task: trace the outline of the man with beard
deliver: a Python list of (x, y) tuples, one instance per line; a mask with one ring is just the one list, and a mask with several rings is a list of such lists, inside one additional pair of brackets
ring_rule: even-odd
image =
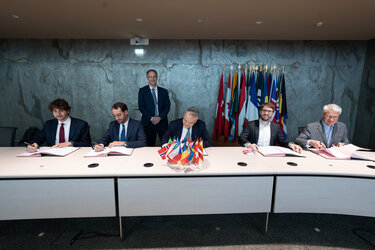
[(273, 146), (277, 142), (281, 146), (290, 148), (295, 151), (300, 153), (303, 149), (301, 147), (291, 142), (288, 142), (283, 136), (279, 125), (270, 121), (273, 116), (275, 109), (274, 105), (270, 103), (264, 103), (259, 107), (259, 111), (260, 119), (248, 122), (246, 127), (241, 134), (238, 141), (241, 145), (256, 151), (258, 150), (258, 146)]

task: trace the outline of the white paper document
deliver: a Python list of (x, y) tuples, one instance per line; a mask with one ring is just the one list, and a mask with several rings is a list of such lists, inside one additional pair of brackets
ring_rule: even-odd
[(282, 157), (289, 156), (306, 157), (300, 153), (298, 153), (288, 148), (277, 146), (262, 146), (258, 147), (258, 152), (267, 157)]
[(114, 147), (110, 148), (106, 147), (102, 151), (96, 152), (93, 150), (92, 150), (83, 157), (104, 157), (112, 155), (131, 155), (134, 149), (133, 148), (129, 148), (122, 146), (118, 147)]
[(79, 147), (65, 147), (59, 148), (45, 147), (41, 147), (35, 152), (31, 152), (33, 153), (27, 152), (25, 152), (19, 155), (16, 156), (19, 157), (39, 157), (43, 155), (60, 156), (62, 157), (67, 155), (79, 149)]
[(359, 154), (360, 153), (354, 153), (358, 150), (368, 150), (370, 149), (361, 148), (356, 146), (352, 144), (348, 144), (340, 147), (334, 147), (323, 149), (311, 149), (309, 150), (327, 159), (345, 160), (354, 159), (367, 160), (371, 161), (375, 161), (375, 160)]

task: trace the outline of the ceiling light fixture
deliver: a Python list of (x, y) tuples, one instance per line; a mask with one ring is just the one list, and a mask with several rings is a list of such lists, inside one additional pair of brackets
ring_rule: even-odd
[(19, 15), (11, 14), (11, 18), (12, 17), (16, 19), (19, 19), (21, 17), (17, 16)]
[(140, 48), (142, 49), (135, 49), (135, 54), (138, 56), (143, 56), (144, 54), (144, 49)]
[(259, 25), (264, 23), (263, 22), (262, 20), (257, 20), (259, 21), (254, 22)]
[(138, 22), (142, 22), (144, 20), (141, 18), (136, 18), (137, 23)]
[(317, 26), (318, 28), (323, 26), (325, 24), (321, 21), (320, 21), (315, 24), (316, 28)]
[(202, 23), (204, 21), (201, 19), (197, 19), (197, 21), (196, 19), (197, 23)]

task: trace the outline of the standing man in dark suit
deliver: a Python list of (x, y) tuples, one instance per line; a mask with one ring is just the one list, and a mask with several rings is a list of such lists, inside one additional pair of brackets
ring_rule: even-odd
[(39, 147), (42, 144), (46, 141), (48, 146), (57, 147), (65, 147), (72, 146), (76, 147), (91, 146), (91, 141), (88, 123), (82, 120), (71, 117), (69, 115), (71, 108), (66, 100), (62, 99), (57, 99), (49, 104), (48, 108), (52, 113), (55, 119), (49, 120), (45, 123), (42, 131), (32, 140), (30, 145), (27, 146), (27, 151), (31, 152), (35, 152)]
[(248, 122), (247, 126), (243, 131), (237, 141), (242, 145), (255, 151), (257, 151), (259, 146), (273, 146), (277, 141), (281, 147), (289, 147), (293, 150), (297, 152), (301, 152), (302, 151), (301, 147), (291, 142), (288, 142), (283, 136), (279, 125), (270, 121), (273, 116), (275, 109), (274, 105), (270, 103), (264, 103), (259, 107), (259, 111), (260, 119)]
[(169, 138), (180, 138), (181, 141), (185, 138), (188, 138), (194, 141), (200, 138), (203, 139), (203, 147), (206, 148), (211, 145), (211, 140), (206, 128), (205, 121), (198, 120), (199, 116), (199, 110), (195, 107), (191, 107), (186, 110), (183, 118), (172, 121), (169, 125), (168, 129), (164, 135), (161, 141), (162, 145), (168, 142)]
[(313, 147), (318, 149), (323, 148), (335, 146), (339, 147), (345, 144), (348, 144), (349, 142), (347, 135), (347, 129), (345, 124), (341, 122), (337, 122), (342, 111), (341, 107), (335, 104), (328, 104), (323, 107), (322, 116), (322, 120), (307, 124), (304, 129), (295, 140), (296, 143), (305, 148)]
[(149, 83), (147, 86), (140, 88), (138, 95), (138, 105), (141, 112), (142, 116), (141, 120), (144, 127), (147, 139), (147, 146), (155, 146), (156, 134), (157, 133), (160, 140), (168, 128), (168, 120), (167, 116), (169, 112), (170, 108), (170, 102), (168, 92), (167, 90), (161, 87), (157, 86), (157, 73), (154, 69), (149, 69), (146, 74)]
[(110, 123), (108, 129), (105, 134), (94, 147), (95, 151), (102, 151), (107, 144), (109, 148), (116, 146), (123, 146), (131, 148), (137, 148), (146, 146), (146, 137), (141, 122), (136, 120), (131, 119), (128, 115), (128, 109), (126, 104), (121, 102), (116, 102), (112, 107), (112, 113), (115, 119), (115, 120)]

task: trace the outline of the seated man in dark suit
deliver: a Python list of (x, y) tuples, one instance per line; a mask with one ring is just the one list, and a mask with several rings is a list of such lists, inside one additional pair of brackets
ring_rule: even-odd
[(49, 104), (48, 108), (52, 113), (55, 119), (49, 120), (45, 123), (43, 129), (30, 143), (27, 148), (27, 151), (31, 152), (35, 152), (42, 143), (46, 142), (48, 146), (57, 147), (66, 147), (71, 146), (78, 147), (91, 146), (91, 139), (88, 125), (85, 121), (71, 117), (69, 115), (71, 108), (68, 103), (68, 102), (63, 99), (57, 99)]
[(307, 124), (304, 129), (295, 140), (296, 143), (305, 148), (312, 147), (319, 149), (333, 146), (337, 146), (339, 147), (345, 144), (348, 144), (349, 142), (347, 135), (347, 129), (345, 124), (341, 122), (337, 122), (342, 111), (341, 107), (335, 104), (328, 104), (323, 107), (322, 116), (322, 120)]
[(299, 146), (293, 143), (287, 141), (283, 136), (279, 125), (270, 121), (273, 116), (275, 109), (274, 105), (270, 103), (264, 103), (259, 107), (259, 111), (260, 119), (248, 122), (246, 127), (241, 134), (238, 139), (238, 141), (241, 145), (256, 151), (258, 150), (258, 146), (273, 146), (277, 141), (281, 147), (289, 147), (293, 150), (297, 152), (301, 152), (303, 150)]
[(161, 143), (162, 145), (168, 142), (169, 138), (173, 138), (175, 137), (181, 140), (185, 138), (189, 138), (194, 141), (200, 138), (203, 139), (203, 147), (206, 148), (211, 145), (211, 140), (206, 128), (205, 122), (198, 119), (199, 114), (199, 110), (195, 107), (189, 107), (185, 112), (183, 119), (178, 119), (170, 122), (168, 129), (162, 138)]
[(146, 137), (141, 122), (130, 118), (128, 115), (128, 109), (126, 104), (121, 102), (116, 102), (112, 107), (112, 113), (115, 119), (115, 120), (110, 123), (108, 129), (103, 137), (99, 140), (98, 144), (94, 146), (95, 151), (102, 151), (105, 146), (111, 147), (118, 146), (123, 146), (131, 148), (137, 148), (146, 146)]

